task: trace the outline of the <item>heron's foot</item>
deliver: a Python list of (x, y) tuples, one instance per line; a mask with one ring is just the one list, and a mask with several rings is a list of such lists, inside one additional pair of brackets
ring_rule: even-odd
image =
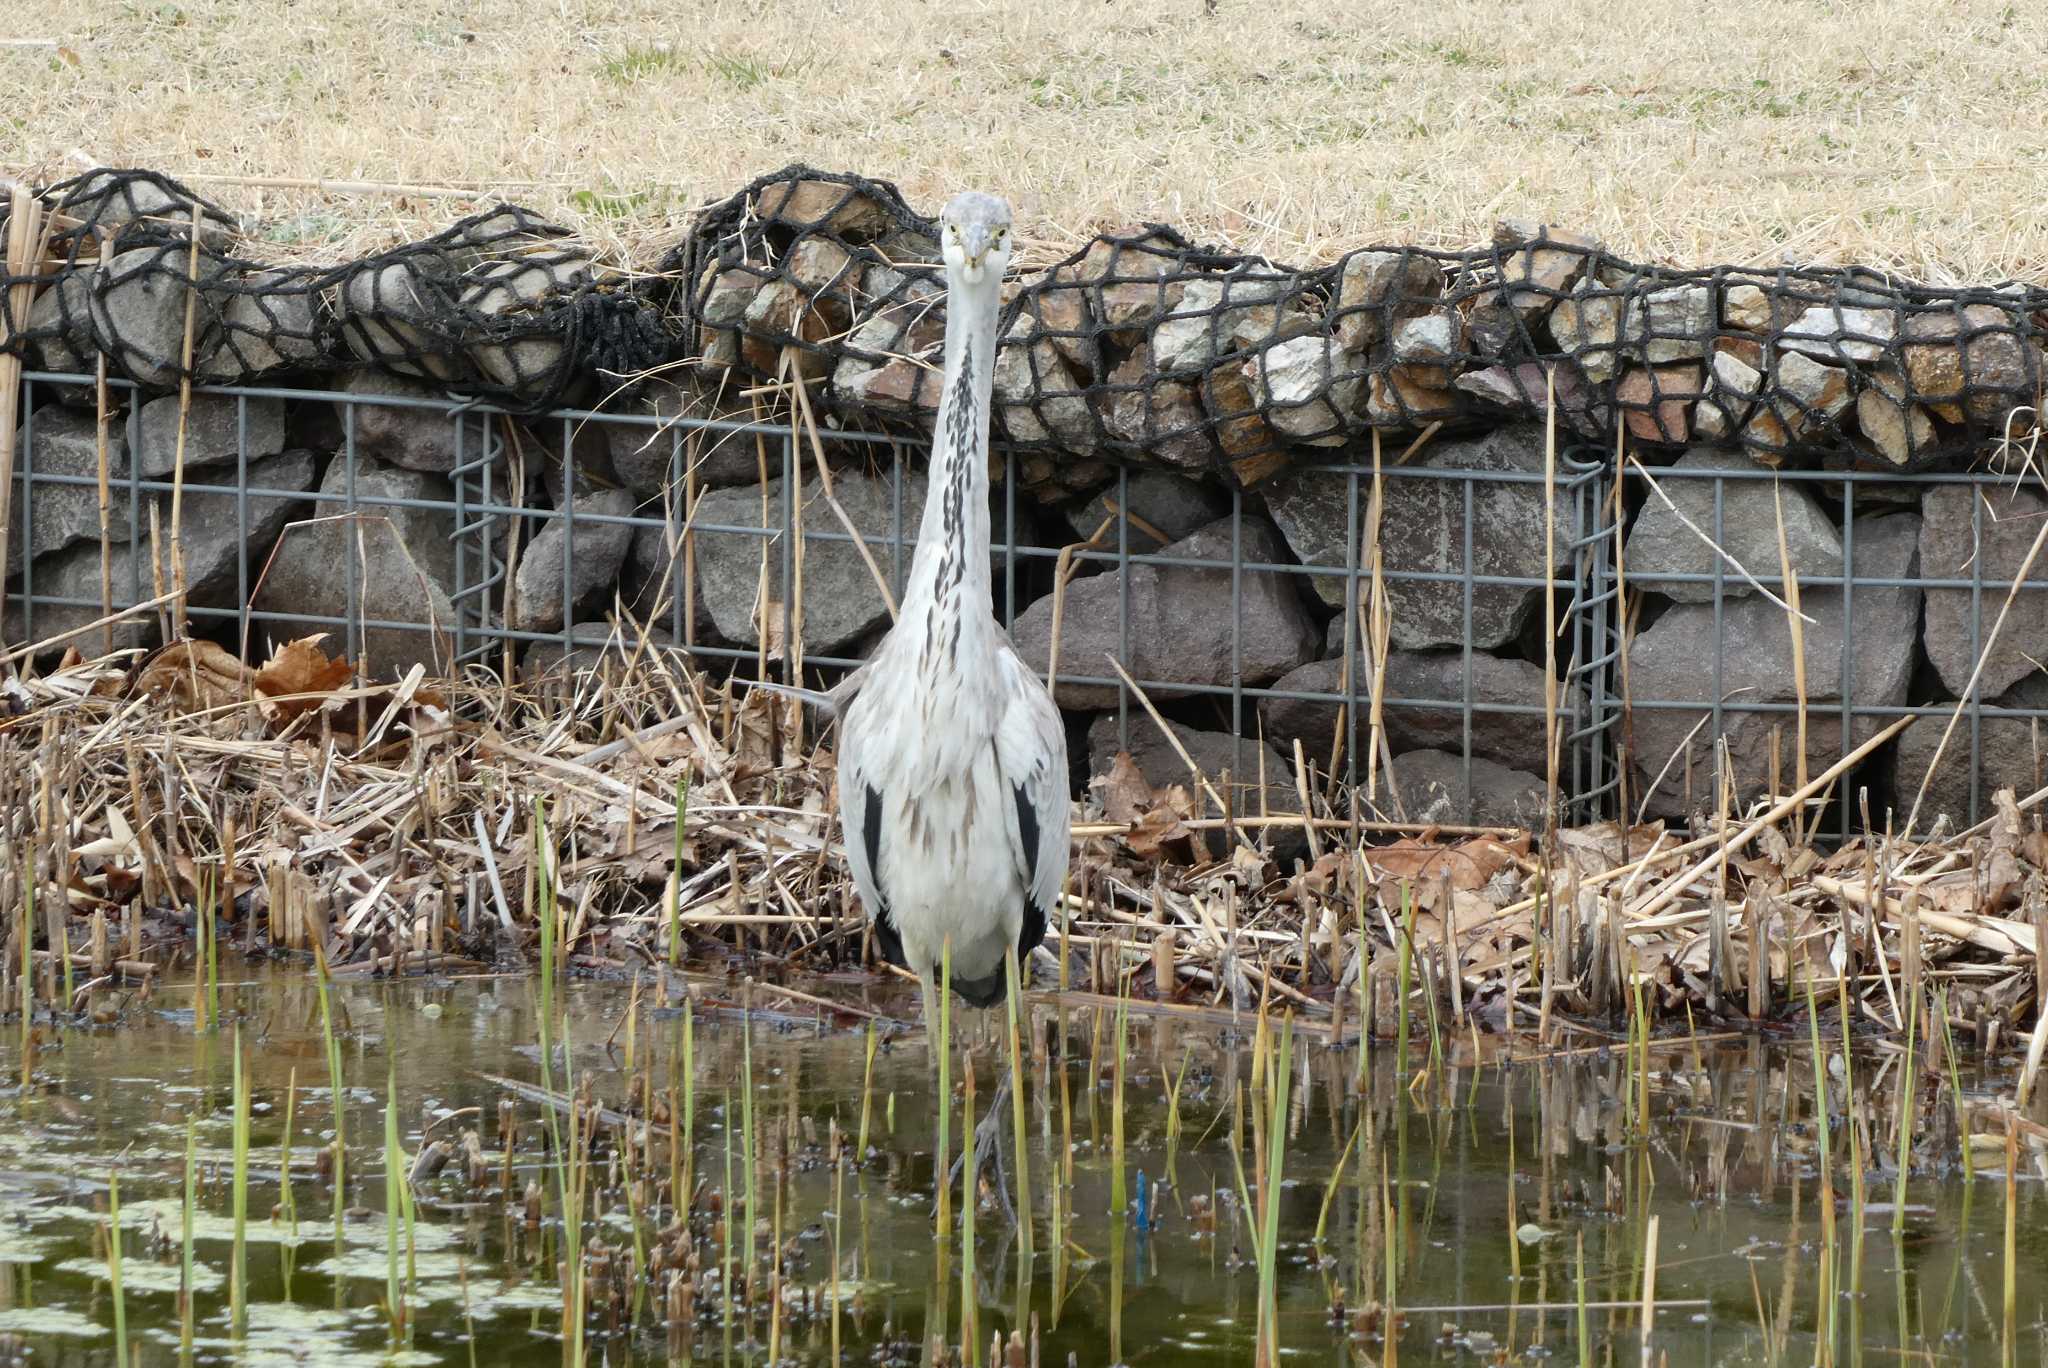
[[(1010, 1193), (1006, 1164), (1003, 1157), (1003, 1141), (1008, 1119), (1004, 1104), (1011, 1096), (1010, 1078), (1005, 1074), (1000, 1077), (997, 1090), (987, 1113), (976, 1126), (972, 1147), (977, 1180), (985, 1168), (994, 1167), (995, 1185), (1009, 1222), (1014, 1226), (1018, 1219)], [(950, 1167), (945, 1182), (949, 1188), (960, 1183), (962, 1169), (970, 1151), (963, 1150)], [(936, 1193), (932, 1212), (936, 1214)]]

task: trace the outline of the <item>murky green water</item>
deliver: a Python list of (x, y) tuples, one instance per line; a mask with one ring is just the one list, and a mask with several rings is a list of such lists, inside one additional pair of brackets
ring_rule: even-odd
[[(1665, 1044), (1653, 1051), (1648, 1132), (1631, 1126), (1624, 1092), (1637, 1078), (1619, 1051), (1512, 1064), (1506, 1043), (1466, 1040), (1432, 1073), (1378, 1048), (1360, 1087), (1358, 1054), (1300, 1039), (1289, 1075), (1277, 1293), (1281, 1353), (1291, 1361), (1388, 1362), (1377, 1315), (1392, 1262), (1400, 1355), (1439, 1362), (1579, 1361), (1581, 1294), (1592, 1362), (1644, 1362), (1640, 1310), (1651, 1218), (1656, 1225), (1652, 1360), (1680, 1364), (1814, 1363), (1831, 1343), (1834, 1363), (2042, 1361), (2047, 1210), (2034, 1154), (2020, 1150), (2012, 1342), (2006, 1341), (2004, 1156), (1984, 1151), (1975, 1180), (1963, 1177), (1947, 1076), (1923, 1079), (1909, 1125), (1914, 1162), (1903, 1234), (1892, 1234), (1900, 1059), (1857, 1058), (1854, 1105), (1834, 1083), (1838, 1188), (1852, 1135), (1869, 1160), (1864, 1218), (1839, 1211), (1832, 1248), (1820, 1219), (1810, 1051), (1751, 1043)], [(215, 1364), (562, 1363), (561, 1190), (543, 1107), (485, 1076), (540, 1083), (535, 983), (521, 978), (341, 985), (350, 1208), (336, 1254), (332, 1189), (313, 1161), (335, 1127), (313, 985), (295, 970), (255, 974), (225, 994), (249, 1045), (252, 1091), (246, 1330), (230, 1326), (232, 1034), (193, 1035), (187, 992), (167, 991), (108, 1028), (36, 1023), (25, 1062), (19, 1025), (0, 1026), (0, 1364), (107, 1365), (116, 1361), (103, 1234), (107, 1176), (119, 1171), (127, 1327), (138, 1365), (179, 1363), (181, 1226), (188, 1121), (199, 1153), (194, 1357)], [(662, 1286), (627, 1272), (668, 1220), (669, 1121), (597, 1134), (583, 1236), (611, 1249), (611, 1281), (598, 1269), (584, 1347), (587, 1362), (832, 1362), (834, 1248), (838, 1248), (839, 1354), (844, 1363), (914, 1363), (963, 1333), (961, 1247), (932, 1240), (934, 1084), (921, 1032), (884, 1042), (868, 1079), (864, 1021), (718, 982), (697, 984), (694, 1075), (695, 1293), (687, 1328), (670, 1325)], [(1251, 1363), (1260, 1291), (1232, 1136), (1255, 1192), (1251, 1034), (1132, 1012), (1124, 1060), (1126, 1190), (1145, 1190), (1146, 1224), (1111, 1213), (1115, 1023), (1091, 1010), (1038, 1007), (1026, 1090), (1035, 1255), (1027, 1260), (993, 1194), (976, 1209), (974, 1343), (1035, 1320), (1042, 1363)], [(628, 987), (607, 982), (564, 991), (568, 1046), (549, 1074), (616, 1110), (681, 1082), (682, 1013), (650, 1006), (628, 1028)], [(398, 1272), (409, 1323), (397, 1350), (390, 1331), (384, 1142), (386, 1081), (392, 1074), (404, 1152), (473, 1128), (484, 1160), (475, 1183), (462, 1154), (416, 1188), (414, 1232)], [(725, 1224), (747, 1202), (743, 1097), (751, 1087), (757, 1312), (727, 1311), (718, 1275)], [(983, 1113), (1006, 1058), (990, 1022), (965, 1024)], [(817, 983), (811, 989), (887, 1015), (915, 1018), (914, 996)], [(278, 1212), (286, 1094), (292, 1093), (294, 1226)], [(1056, 1258), (1049, 1179), (1072, 1160)], [(770, 1258), (780, 1233), (782, 1314), (770, 1316)], [(849, 1162), (866, 1104), (870, 1154)], [(526, 1222), (528, 1182), (538, 1183), (542, 1221)], [(730, 1222), (736, 1259), (748, 1223)]]

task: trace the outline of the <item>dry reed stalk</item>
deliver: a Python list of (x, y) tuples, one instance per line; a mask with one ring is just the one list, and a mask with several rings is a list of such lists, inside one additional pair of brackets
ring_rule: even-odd
[(1556, 545), (1555, 510), (1556, 488), (1556, 417), (1554, 393), (1555, 368), (1546, 366), (1546, 410), (1544, 464), (1544, 613), (1545, 627), (1544, 650), (1546, 773), (1547, 778), (1544, 850), (1555, 849), (1560, 786), (1561, 749), (1558, 722), (1558, 684), (1556, 670)]
[[(1138, 699), (1141, 705), (1178, 756), (1188, 767), (1191, 775), (1217, 806), (1219, 812), (1228, 813), (1229, 809), (1217, 789), (1213, 786), (1144, 691), (1119, 662), (1105, 652), (1105, 656), (1119, 677)], [(1264, 793), (1264, 774), (1261, 778), (1261, 792)], [(1238, 819), (1239, 826), (1246, 824), (1244, 819)]]
[(1915, 720), (1912, 716), (1898, 719), (1838, 761), (1822, 774), (1751, 822), (1726, 845), (1683, 873), (1667, 881), (1662, 888), (1630, 911), (1630, 916), (1637, 919), (1649, 917), (1670, 904), (1696, 879), (1710, 872), (1766, 829), (1775, 825), (1812, 795), (1824, 788), (1902, 731)]
[[(1805, 655), (1804, 628), (1807, 620), (1800, 611), (1800, 589), (1798, 573), (1790, 555), (1782, 504), (1782, 486), (1774, 478), (1773, 487), (1776, 528), (1782, 580), (1785, 588), (1785, 609), (1790, 636), (1796, 703), (1796, 730), (1795, 773), (1798, 787), (1804, 787), (1808, 778), (1808, 717), (1809, 699)], [(1810, 839), (1812, 828), (1801, 822), (1801, 841)], [(1816, 809), (1813, 820), (1816, 827), (1820, 811)]]
[(11, 191), (4, 259), (8, 276), (15, 282), (8, 287), (4, 316), (0, 316), (0, 568), (8, 563), (21, 393), (22, 358), (12, 350), (13, 320), (26, 320), (36, 292), (32, 277), (44, 251), (45, 232), (39, 203), (25, 185), (15, 184)]
[[(190, 210), (185, 302), (180, 353), (179, 405), (174, 454), (173, 483), (171, 502), (171, 565), (173, 586), (182, 591), (186, 585), (182, 516), (187, 438), (192, 397), (196, 331), (199, 294), (199, 261), (203, 208), (195, 201)], [(190, 635), (185, 599), (178, 599), (175, 617), (177, 633), (180, 638)], [(192, 685), (197, 693), (196, 672)]]
[[(103, 651), (112, 655), (115, 640), (112, 624), (111, 547), (110, 525), (111, 507), (110, 480), (108, 359), (104, 350), (95, 348), (95, 428), (99, 538), (100, 608), (104, 622)], [(111, 244), (102, 238), (98, 248), (99, 269), (104, 273), (111, 259)]]
[(1376, 801), (1379, 757), (1386, 748), (1383, 698), (1388, 636), (1390, 623), (1383, 572), (1381, 533), (1384, 505), (1384, 481), (1380, 430), (1375, 426), (1372, 435), (1373, 476), (1368, 518), (1368, 537), (1371, 576), (1368, 613), (1365, 636), (1372, 677), (1366, 792), (1369, 801)]

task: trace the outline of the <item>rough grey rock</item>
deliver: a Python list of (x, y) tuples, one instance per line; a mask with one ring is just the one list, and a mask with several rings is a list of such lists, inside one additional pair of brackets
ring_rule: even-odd
[(311, 365), (324, 357), (319, 341), (318, 299), (314, 292), (289, 272), (277, 270), (257, 270), (242, 276), (234, 290), (212, 289), (207, 298), (217, 315), (208, 327), (203, 359), (197, 367), (201, 380), (247, 383), (267, 374)]
[[(1686, 741), (1713, 703), (1716, 661), (1738, 806), (1763, 791), (1769, 781), (1773, 727), (1781, 728), (1781, 777), (1797, 772), (1795, 712), (1738, 712), (1731, 709), (1758, 704), (1793, 704), (1797, 699), (1789, 628), (1784, 611), (1758, 594), (1721, 603), (1721, 636), (1716, 640), (1714, 604), (1677, 604), (1636, 636), (1629, 660), (1636, 781), (1640, 793), (1683, 745), (1689, 748), (1693, 793), (1686, 795), (1686, 758), (1675, 761), (1649, 804), (1652, 815), (1681, 815), (1692, 808), (1713, 808), (1714, 739), (1711, 722)], [(1855, 704), (1874, 707), (1903, 705), (1912, 673), (1922, 594), (1918, 588), (1862, 588), (1853, 594), (1853, 653), (1845, 650), (1844, 593), (1835, 587), (1802, 591), (1807, 696), (1809, 773), (1817, 773), (1880, 728), (1875, 719), (1858, 718), (1846, 747), (1841, 730), (1842, 669), (1851, 670), (1849, 697)], [(1853, 573), (1860, 577), (1911, 577), (1920, 563), (1921, 518), (1903, 513), (1859, 518), (1853, 526)], [(1697, 705), (1677, 708), (1645, 707), (1660, 701)]]
[[(100, 235), (112, 240), (124, 226), (142, 219), (154, 220), (154, 226), (166, 231), (189, 232), (194, 202), (188, 197), (174, 194), (161, 176), (151, 173), (138, 176), (117, 171), (100, 171), (85, 178), (66, 192), (58, 207), (65, 216), (91, 224)], [(219, 249), (227, 245), (236, 227), (232, 220), (209, 208), (202, 208), (198, 237), (203, 246)]]
[[(1546, 772), (1543, 671), (1537, 664), (1475, 652), (1471, 659), (1473, 753), (1512, 768)], [(1461, 703), (1466, 689), (1463, 651), (1422, 652), (1390, 651), (1385, 679), (1388, 704), (1382, 710), (1389, 746), (1395, 753), (1424, 748), (1462, 753), (1465, 744)], [(1309, 754), (1329, 756), (1341, 704), (1266, 698), (1260, 704), (1266, 735), (1284, 747), (1299, 737)], [(1275, 689), (1342, 694), (1343, 660), (1325, 659), (1309, 663), (1279, 679)], [(1369, 734), (1371, 681), (1362, 652), (1355, 663), (1354, 678), (1359, 699), (1358, 744), (1363, 747)], [(1400, 699), (1448, 701), (1453, 707), (1424, 709), (1396, 705)], [(1491, 712), (1488, 707), (1531, 708), (1534, 712)]]
[[(185, 331), (188, 261), (181, 246), (173, 244), (122, 252), (97, 270), (88, 309), (96, 332), (130, 376), (144, 386), (161, 389), (177, 386)], [(202, 286), (221, 269), (202, 256), (199, 269)], [(205, 359), (195, 340), (195, 366)]]
[[(1978, 624), (1972, 631), (1972, 588), (1928, 589), (1923, 637), (1926, 651), (1950, 696), (1962, 695), (2008, 593), (2003, 586), (2017, 575), (2048, 511), (2048, 501), (2028, 489), (2000, 490), (1985, 507), (1973, 489), (1959, 485), (1930, 488), (1923, 497), (1920, 542), (1921, 571), (1930, 579), (1969, 579), (1980, 575), (1987, 583), (1978, 599)], [(2024, 590), (2015, 596), (1998, 640), (1984, 664), (1978, 687), (1980, 698), (2000, 694), (2034, 672), (2048, 646), (2048, 555), (2037, 560)], [(1975, 523), (1981, 513), (1981, 541)]]
[(1445, 283), (1439, 265), (1427, 256), (1381, 251), (1357, 251), (1344, 258), (1332, 313), (1336, 318), (1335, 337), (1347, 351), (1362, 351), (1383, 338), (1389, 313), (1397, 322), (1433, 308)]
[[(1168, 726), (1210, 783), (1222, 793), (1224, 772), (1231, 774), (1229, 800), (1236, 816), (1257, 815), (1262, 805), (1259, 784), (1262, 754), (1265, 774), (1264, 807), (1267, 813), (1299, 813), (1300, 803), (1292, 781), (1292, 758), (1270, 744), (1220, 731), (1205, 731), (1169, 719)], [(1179, 783), (1200, 801), (1208, 815), (1218, 815), (1181, 758), (1150, 717), (1135, 713), (1129, 720), (1129, 747), (1120, 746), (1118, 716), (1112, 711), (1095, 719), (1088, 731), (1089, 772), (1092, 777), (1108, 774), (1119, 751), (1126, 748), (1142, 776), (1156, 789)]]
[[(1463, 568), (1465, 536), (1464, 482), (1451, 478), (1403, 478), (1397, 470), (1386, 477), (1381, 549), (1387, 572), (1458, 572)], [(1545, 568), (1543, 486), (1482, 480), (1472, 486), (1473, 571), (1481, 575), (1541, 578)], [(1348, 546), (1349, 493), (1346, 476), (1319, 471), (1278, 475), (1265, 486), (1268, 507), (1298, 558), (1307, 565), (1345, 569)], [(1387, 579), (1393, 645), (1416, 650), (1463, 644), (1465, 633), (1462, 587), (1454, 582)], [(1412, 464), (1414, 469), (1541, 473), (1545, 441), (1541, 427), (1519, 423), (1470, 438), (1440, 439)], [(1471, 632), (1474, 647), (1481, 650), (1500, 646), (1515, 637), (1536, 600), (1536, 588), (1485, 584), (1474, 587)], [(1340, 574), (1313, 577), (1314, 590), (1333, 608), (1345, 604), (1345, 580)], [(1570, 502), (1561, 491), (1554, 502), (1560, 549), (1572, 528)], [(1362, 484), (1358, 508), (1362, 536), (1370, 489)]]
[[(552, 295), (572, 293), (592, 277), (589, 257), (572, 252), (543, 254), (487, 263), (473, 273), (475, 281), (463, 294), (462, 305), (485, 318), (518, 330), (532, 325), (521, 321)], [(498, 385), (538, 395), (552, 389), (567, 343), (561, 335), (536, 335), (505, 342), (487, 342), (471, 347), (471, 356), (483, 374)]]
[[(1666, 477), (1657, 482), (1678, 512), (1651, 492), (1626, 542), (1625, 561), (1631, 587), (1659, 592), (1682, 603), (1711, 603), (1716, 589), (1712, 583), (1664, 580), (1662, 576), (1677, 574), (1712, 574), (1718, 564), (1723, 573), (1722, 593), (1731, 598), (1753, 595), (1755, 588), (1682, 522), (1680, 515), (1707, 537), (1715, 537), (1715, 480)], [(1796, 571), (1802, 577), (1840, 575), (1842, 540), (1805, 483), (1774, 484), (1767, 478), (1732, 478), (1722, 481), (1720, 548), (1758, 579), (1775, 579), (1781, 571), (1778, 535), (1778, 508), (1782, 499), (1785, 538)], [(1680, 458), (1672, 468), (1683, 471), (1727, 470), (1754, 477), (1768, 474), (1768, 468), (1744, 454), (1696, 447)]]
[[(23, 532), (24, 517), (19, 496), (10, 500), (9, 535), (5, 574), (11, 577), (21, 571), (24, 555), (42, 556), (88, 539), (96, 543), (99, 537), (97, 477), (98, 457), (96, 418), (91, 412), (46, 405), (34, 412), (17, 434), (18, 470), (26, 468), (35, 480), (27, 538)], [(129, 539), (130, 503), (124, 478), (128, 464), (123, 422), (112, 418), (108, 430), (110, 486), (110, 539), (123, 542)], [(41, 483), (43, 476), (81, 477), (93, 480), (90, 484)]]
[[(233, 491), (198, 489), (189, 491), (183, 513), (185, 566), (192, 608), (235, 608), (239, 603), (241, 576), (238, 557), (246, 547), (250, 582), (261, 572), (264, 557), (302, 501), (288, 496), (258, 496), (247, 499), (247, 530), (245, 536)], [(23, 621), (18, 601), (9, 602), (6, 639), (18, 643), (31, 633), (39, 641), (100, 619), (100, 550), (95, 540), (78, 543), (35, 562), (33, 584), (35, 596), (82, 600), (77, 604), (38, 604), (32, 625)], [(156, 580), (147, 549), (123, 542), (110, 546), (109, 581), (116, 606), (154, 598)], [(251, 461), (248, 473), (251, 487), (303, 491), (312, 487), (316, 461), (310, 452), (294, 450)], [(154, 637), (155, 613), (140, 621), (122, 625), (115, 633), (116, 647), (141, 645)], [(161, 563), (156, 569), (168, 588), (174, 579), (168, 533), (160, 544)], [(105, 644), (97, 630), (77, 643), (89, 655)], [(169, 495), (157, 494), (160, 526), (169, 529)]]
[[(1253, 366), (1253, 393), (1274, 428), (1293, 440), (1314, 445), (1343, 445), (1347, 429), (1358, 420), (1366, 374), (1361, 358), (1344, 352), (1333, 340), (1311, 335), (1286, 340), (1258, 352)], [(1400, 325), (1407, 328), (1431, 322), (1435, 316)]]
[(1897, 332), (1897, 317), (1890, 309), (1815, 305), (1807, 308), (1780, 333), (1779, 345), (1782, 350), (1799, 352), (1838, 365), (1849, 362), (1866, 363), (1878, 360)]
[[(354, 441), (359, 457), (425, 473), (448, 474), (458, 463), (458, 420), (447, 412), (446, 395), (407, 377), (365, 369), (346, 372), (334, 389), (347, 399), (389, 398), (406, 401), (431, 401), (434, 407), (366, 402), (354, 405)], [(483, 437), (482, 420), (472, 416), (461, 422), (461, 462), (475, 460)], [(337, 416), (345, 426), (350, 405), (343, 399), (335, 402)]]
[[(1130, 513), (1166, 534), (1169, 541), (1184, 538), (1228, 511), (1228, 498), (1210, 485), (1167, 472), (1141, 469), (1131, 471), (1125, 483), (1124, 497)], [(1118, 496), (1114, 483), (1095, 496), (1068, 511), (1064, 521), (1078, 539), (1091, 537), (1104, 520), (1113, 517), (1109, 504)], [(1131, 530), (1132, 545), (1151, 549), (1150, 539), (1134, 525)], [(1116, 531), (1113, 525), (1104, 541), (1113, 548)]]
[(1422, 749), (1395, 756), (1393, 771), (1408, 822), (1516, 827), (1540, 831), (1546, 823), (1547, 785), (1542, 777), (1474, 756), (1471, 762), (1469, 793), (1465, 783), (1465, 762), (1460, 755), (1432, 749)]
[(1710, 289), (1704, 285), (1671, 287), (1648, 292), (1630, 307), (1626, 330), (1631, 339), (1641, 341), (1645, 360), (1650, 366), (1704, 357), (1708, 339), (1716, 329)]
[[(1230, 570), (1144, 564), (1129, 568), (1129, 657), (1123, 659), (1119, 625), (1123, 578), (1112, 572), (1074, 581), (1065, 591), (1059, 668), (1063, 675), (1115, 676), (1105, 656), (1116, 656), (1137, 681), (1163, 681), (1147, 691), (1155, 700), (1185, 695), (1177, 685), (1227, 685), (1233, 662)], [(1268, 572), (1242, 574), (1242, 675), (1247, 684), (1271, 681), (1314, 656), (1318, 634), (1287, 575)], [(1050, 658), (1053, 598), (1048, 594), (1018, 617), (1011, 634), (1024, 661), (1042, 674)], [(1232, 545), (1231, 520), (1225, 517), (1160, 551), (1161, 556), (1229, 560)], [(1241, 547), (1245, 561), (1275, 563), (1285, 556), (1281, 538), (1264, 519), (1244, 518)], [(1061, 683), (1054, 694), (1064, 708), (1112, 707), (1118, 694), (1114, 686)]]
[[(273, 398), (238, 398), (226, 395), (194, 393), (186, 415), (184, 460), (187, 470), (235, 463), (244, 440), (250, 460), (281, 452), (286, 446), (284, 401)], [(144, 403), (136, 415), (134, 456), (144, 479), (169, 479), (176, 469), (180, 402), (176, 395), (166, 395)]]
[[(806, 542), (803, 566), (803, 642), (807, 655), (832, 654), (888, 619), (887, 606), (858, 550), (849, 542), (815, 478), (801, 482), (796, 495)], [(696, 532), (698, 592), (717, 632), (729, 641), (751, 646), (761, 641), (755, 613), (763, 546), (768, 546), (767, 593), (778, 600), (785, 594), (783, 541), (749, 533)], [(889, 574), (891, 557), (888, 545), (896, 511), (891, 479), (855, 469), (834, 472), (834, 488), (840, 505), (866, 538), (878, 564)], [(778, 528), (783, 520), (783, 479), (766, 483), (711, 491), (698, 501), (697, 526), (762, 527), (762, 497), (768, 497), (767, 523)], [(900, 523), (906, 546), (915, 542), (927, 497), (925, 474), (905, 471)], [(644, 545), (652, 564), (641, 564), (642, 573), (660, 574), (661, 534), (648, 533)]]
[[(629, 411), (632, 415), (661, 419), (659, 426), (638, 422), (605, 422), (603, 426), (613, 468), (622, 484), (642, 500), (657, 500), (663, 495), (671, 478), (676, 439), (673, 420), (681, 418), (745, 417), (745, 409), (731, 415), (718, 410), (709, 396), (693, 388), (656, 380)], [(748, 434), (704, 430), (697, 434), (698, 448), (692, 453), (690, 432), (683, 433), (681, 460), (695, 462), (697, 487), (701, 490), (750, 483), (758, 479), (758, 462), (753, 440)]]
[[(452, 667), (455, 613), (448, 595), (455, 579), (452, 512), (364, 502), (367, 498), (452, 501), (452, 486), (441, 476), (360, 460), (353, 480), (359, 517), (346, 520), (347, 461), (336, 458), (326, 471), (314, 517), (336, 519), (293, 527), (285, 533), (254, 603), (257, 610), (335, 618), (330, 645), (338, 652), (346, 642), (345, 620), (373, 620), (425, 624), (419, 627), (369, 627), (360, 642), (374, 676), (397, 678), (418, 662), (434, 675)], [(322, 629), (304, 624), (285, 624), (292, 637)]]
[(410, 259), (397, 259), (378, 266), (366, 265), (348, 275), (341, 288), (337, 312), (346, 344), (361, 359), (408, 377), (455, 380), (460, 370), (451, 353), (453, 342), (442, 331), (447, 302), (422, 270)]
[(632, 513), (632, 496), (624, 490), (607, 490), (580, 496), (572, 504), (575, 521), (572, 538), (568, 520), (558, 515), (548, 521), (521, 554), (506, 626), (514, 631), (550, 631), (562, 627), (564, 597), (574, 611), (610, 594), (636, 530), (625, 523), (585, 521), (591, 515), (620, 519)]
[[(1991, 816), (1993, 796), (1999, 788), (2009, 787), (2024, 798), (2048, 781), (2048, 718), (2040, 722), (2038, 753), (2035, 724), (2029, 719), (1984, 716), (1979, 719), (1977, 783), (1971, 783), (1972, 721), (1966, 711), (1946, 747), (1923, 800), (1914, 833), (1923, 837), (1931, 833), (1937, 821), (1946, 818), (1952, 831)], [(1925, 716), (1896, 741), (1893, 796), (1895, 822), (1902, 827), (1950, 719), (1948, 710), (1937, 716)], [(2048, 710), (2048, 675), (2033, 673), (1986, 705), (1999, 708)], [(1940, 701), (1944, 709), (1953, 710), (1954, 699)]]
[(1276, 304), (1286, 290), (1283, 281), (1231, 276), (1193, 279), (1184, 284), (1179, 304), (1155, 326), (1150, 344), (1157, 367), (1164, 372), (1202, 369), (1218, 357), (1268, 338), (1273, 333), (1278, 316)]
[(992, 380), (992, 397), (1003, 426), (1013, 439), (1025, 442), (1055, 441), (1066, 451), (1078, 454), (1093, 452), (1100, 444), (1100, 430), (1085, 393), (1086, 377), (1077, 379), (1060, 349), (1048, 338), (1029, 339), (1039, 324), (1028, 315), (1020, 313), (998, 345)]
[(31, 344), (33, 368), (66, 373), (88, 373), (94, 366), (87, 358), (94, 355), (88, 317), (90, 268), (82, 267), (63, 272), (54, 288), (46, 288), (33, 302), (26, 325), (31, 332), (54, 330), (52, 335)]

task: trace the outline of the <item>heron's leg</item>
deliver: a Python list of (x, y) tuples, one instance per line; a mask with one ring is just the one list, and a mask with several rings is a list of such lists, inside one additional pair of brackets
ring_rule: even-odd
[(950, 1186), (960, 1183), (962, 1166), (972, 1152), (976, 1175), (992, 1163), (996, 1169), (997, 1185), (1006, 1214), (1014, 1226), (1018, 1218), (1009, 1191), (1006, 1167), (1001, 1156), (1007, 1118), (1004, 1103), (1011, 1095), (1009, 1076), (1006, 1072), (1000, 1076), (997, 1089), (987, 1113), (976, 1126), (971, 1148), (965, 1147), (952, 1164), (945, 1181)]

